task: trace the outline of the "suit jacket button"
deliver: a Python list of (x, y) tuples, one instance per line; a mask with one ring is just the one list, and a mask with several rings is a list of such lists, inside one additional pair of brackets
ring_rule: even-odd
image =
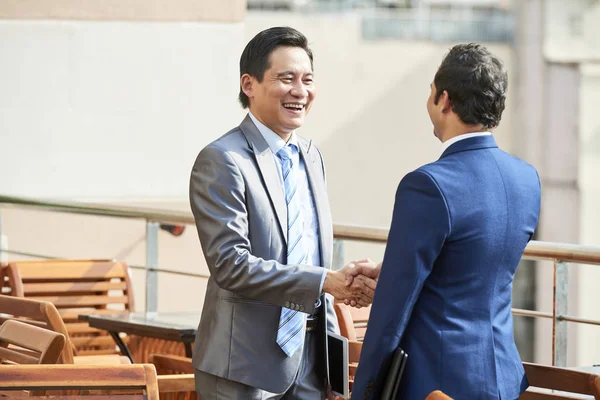
[(304, 306), (301, 305), (299, 309), (299, 311), (303, 312), (304, 310)]
[(284, 304), (284, 305), (286, 308), (290, 308), (290, 302), (286, 301)]

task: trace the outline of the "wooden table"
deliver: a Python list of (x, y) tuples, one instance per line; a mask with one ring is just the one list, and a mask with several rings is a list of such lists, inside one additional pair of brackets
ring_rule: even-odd
[(121, 314), (94, 314), (80, 315), (79, 319), (87, 321), (90, 327), (96, 328), (108, 331), (121, 351), (125, 355), (133, 362), (133, 358), (129, 349), (118, 333), (124, 333), (175, 341), (184, 343), (187, 358), (192, 356), (192, 350), (191, 346), (195, 339), (198, 323), (200, 319), (200, 312), (180, 312), (176, 313), (156, 312), (125, 312)]

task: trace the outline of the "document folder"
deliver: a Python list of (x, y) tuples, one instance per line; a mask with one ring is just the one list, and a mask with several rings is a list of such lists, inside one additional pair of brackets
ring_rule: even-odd
[(408, 355), (399, 347), (395, 351), (392, 358), (387, 376), (384, 383), (381, 400), (397, 400), (399, 393), (400, 381), (405, 367)]

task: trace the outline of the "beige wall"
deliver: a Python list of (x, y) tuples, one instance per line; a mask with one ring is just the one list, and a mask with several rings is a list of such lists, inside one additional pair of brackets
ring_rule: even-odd
[[(189, 210), (187, 195), (188, 174), (198, 150), (240, 122), (243, 113), (235, 101), (238, 88), (238, 59), (244, 44), (259, 30), (274, 25), (292, 25), (306, 34), (314, 50), (318, 99), (301, 133), (312, 138), (323, 151), (327, 165), (331, 203), (335, 222), (388, 227), (397, 184), (405, 173), (439, 157), (441, 146), (433, 136), (425, 105), (432, 77), (449, 44), (397, 41), (363, 41), (360, 37), (360, 19), (351, 15), (294, 15), (283, 13), (250, 13), (243, 24), (97, 23), (65, 21), (0, 21), (0, 34), (4, 36), (0, 78), (6, 94), (0, 97), (0, 126), (2, 147), (15, 149), (0, 159), (0, 169), (14, 172), (2, 175), (2, 193), (18, 195), (124, 203)], [(144, 222), (10, 210), (2, 210), (2, 227), (11, 249), (63, 257), (115, 257), (136, 265), (145, 263)], [(161, 232), (159, 255), (161, 268), (207, 273), (193, 226), (180, 239)], [(160, 274), (159, 310), (201, 309), (205, 280)], [(383, 247), (348, 242), (345, 255), (348, 260), (366, 256), (381, 260)], [(510, 103), (496, 137), (503, 148), (510, 149)], [(143, 272), (134, 271), (138, 306), (143, 307)], [(490, 46), (510, 67), (512, 54), (508, 46)]]
[(196, 21), (241, 22), (245, 16), (246, 0), (105, 0), (101, 1), (87, 0), (3, 0), (0, 4), (0, 18), (13, 19), (70, 20), (68, 19), (81, 20), (108, 21), (112, 20), (129, 21)]

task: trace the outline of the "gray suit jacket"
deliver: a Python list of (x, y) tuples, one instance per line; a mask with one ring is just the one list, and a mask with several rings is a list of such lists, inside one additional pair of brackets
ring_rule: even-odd
[[(330, 268), (333, 250), (332, 224), (326, 189), (324, 164), (320, 153), (311, 141), (298, 137), (300, 152), (305, 164), (318, 215), (322, 266), (286, 265), (287, 213), (283, 190), (272, 151), (248, 115), (240, 125), (204, 148), (198, 156), (191, 174), (190, 187), (190, 201), (204, 255), (211, 273), (208, 283), (202, 315), (197, 334), (193, 356), (193, 366), (202, 371), (275, 393), (282, 393), (291, 385), (299, 366), (302, 353), (301, 348), (289, 359), (275, 342), (282, 307), (294, 308), (305, 313), (311, 313), (319, 296), (323, 267)], [(326, 296), (327, 329), (338, 332), (338, 328), (331, 297)]]

